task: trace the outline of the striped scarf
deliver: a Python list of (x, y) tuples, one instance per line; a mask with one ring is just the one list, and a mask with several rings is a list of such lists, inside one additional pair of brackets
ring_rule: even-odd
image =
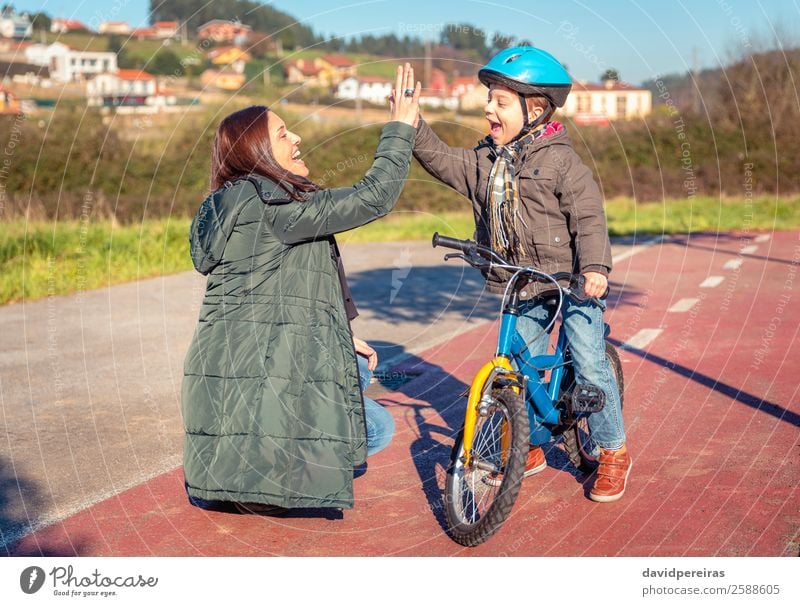
[(512, 260), (519, 259), (523, 252), (520, 236), (520, 222), (524, 227), (528, 227), (520, 215), (520, 203), (515, 165), (524, 146), (545, 133), (545, 124), (542, 124), (519, 139), (507, 145), (496, 147), (495, 151), (497, 156), (490, 173), (487, 195), (491, 249)]

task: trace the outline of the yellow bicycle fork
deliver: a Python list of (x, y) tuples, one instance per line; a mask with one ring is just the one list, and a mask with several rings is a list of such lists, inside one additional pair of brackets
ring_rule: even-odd
[[(479, 415), (478, 409), (482, 397), (487, 391), (487, 381), (494, 371), (498, 368), (513, 372), (509, 359), (505, 356), (497, 356), (482, 366), (475, 376), (470, 387), (465, 416), (463, 433), (464, 465), (469, 466), (471, 461), (472, 447), (477, 419)], [(509, 448), (510, 433), (507, 427), (507, 421), (504, 419), (501, 436), (501, 445), (504, 464)], [(512, 387), (515, 391), (519, 391), (517, 387)]]

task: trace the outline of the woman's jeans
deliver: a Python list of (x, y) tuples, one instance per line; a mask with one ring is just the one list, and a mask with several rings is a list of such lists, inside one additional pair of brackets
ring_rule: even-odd
[[(364, 396), (365, 413), (367, 433), (367, 455), (371, 456), (381, 451), (391, 442), (395, 429), (395, 423), (390, 413), (374, 400)], [(366, 358), (357, 354), (359, 376), (362, 392), (368, 387), (373, 373), (368, 367), (368, 362)]]
[[(562, 310), (563, 324), (572, 358), (576, 382), (580, 384), (590, 384), (600, 387), (606, 394), (605, 406), (600, 412), (592, 413), (588, 421), (594, 443), (605, 449), (616, 450), (626, 443), (618, 387), (605, 352), (605, 333), (602, 309), (590, 302), (578, 303), (565, 296)], [(529, 352), (534, 356), (546, 354), (550, 338), (542, 333), (550, 322), (555, 309), (535, 299), (521, 303), (517, 331), (527, 343)]]

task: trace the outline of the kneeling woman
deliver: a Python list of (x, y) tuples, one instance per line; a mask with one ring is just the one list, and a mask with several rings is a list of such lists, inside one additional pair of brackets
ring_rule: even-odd
[(384, 126), (373, 164), (361, 181), (349, 188), (321, 189), (308, 180), (308, 169), (299, 157), (300, 138), (289, 131), (281, 118), (264, 107), (249, 107), (225, 118), (217, 131), (212, 160), (212, 194), (203, 202), (190, 228), (191, 255), (196, 269), (209, 276), (197, 328), (185, 362), (182, 403), (185, 432), (184, 468), (187, 491), (193, 501), (228, 501), (255, 512), (259, 504), (286, 508), (309, 507), (353, 507), (352, 481), (354, 467), (364, 462), (370, 445), (375, 449), (385, 446), (392, 432), (391, 418), (379, 405), (365, 407), (360, 387), (357, 350), (369, 358), (371, 350), (363, 341), (354, 341), (349, 322), (354, 313), (333, 234), (361, 226), (390, 212), (400, 194), (409, 169), (418, 112), (419, 85), (414, 85), (413, 72), (408, 65), (398, 71), (390, 122)]

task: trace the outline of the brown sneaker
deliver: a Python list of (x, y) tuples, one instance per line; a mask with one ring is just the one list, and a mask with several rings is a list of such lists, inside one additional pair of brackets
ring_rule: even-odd
[[(523, 478), (536, 474), (542, 471), (547, 467), (547, 463), (545, 457), (543, 449), (538, 446), (531, 446), (527, 458)], [(499, 472), (494, 472), (484, 477), (483, 482), (491, 486), (498, 486), (502, 483), (503, 477), (503, 473)]]
[(632, 459), (629, 455), (624, 444), (621, 449), (615, 450), (601, 449), (594, 485), (589, 494), (590, 499), (596, 502), (612, 502), (621, 498), (625, 491), (632, 466)]

